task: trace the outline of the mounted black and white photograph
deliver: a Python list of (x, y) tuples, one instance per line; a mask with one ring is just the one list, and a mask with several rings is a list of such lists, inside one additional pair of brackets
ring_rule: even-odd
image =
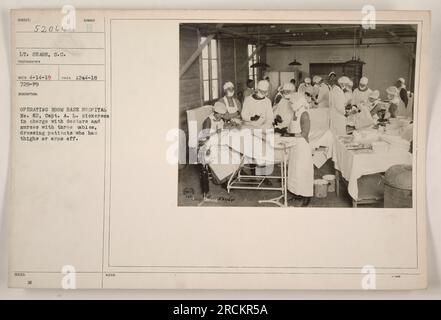
[(179, 147), (180, 161), (178, 179), (178, 206), (305, 207), (412, 208), (414, 183), (413, 166), (414, 115), (419, 107), (414, 104), (417, 40), (417, 24), (377, 24), (373, 27), (356, 24), (201, 23), (181, 23), (179, 45), (180, 52), (179, 89), (179, 125), (183, 136)]
[[(438, 210), (432, 205), (439, 189), (435, 183), (438, 167), (432, 155), (440, 151), (430, 122), (437, 119), (436, 82), (428, 76), (437, 66), (436, 54), (431, 56), (431, 12), (427, 10), (382, 10), (372, 5), (349, 7), (342, 10), (188, 10), (77, 10), (70, 20), (63, 11), (52, 9), (19, 9), (10, 11), (9, 81), (11, 98), (8, 104), (9, 166), (5, 212), (10, 222), (4, 281), (12, 288), (40, 289), (130, 289), (240, 292), (244, 291), (263, 292), (281, 290), (343, 290), (383, 291), (426, 289), (433, 270), (432, 238)], [(75, 28), (68, 29), (65, 21), (75, 21)], [(173, 315), (185, 315), (183, 307)]]

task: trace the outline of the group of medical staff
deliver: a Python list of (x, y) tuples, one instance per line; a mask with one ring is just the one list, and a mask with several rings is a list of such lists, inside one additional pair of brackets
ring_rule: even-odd
[[(296, 93), (295, 86), (291, 83), (286, 85), (278, 104), (274, 107), (268, 96), (270, 89), (270, 83), (266, 80), (260, 80), (257, 85), (256, 89), (246, 96), (242, 105), (235, 95), (235, 90), (233, 82), (226, 82), (223, 86), (224, 96), (214, 103), (213, 112), (203, 122), (203, 132), (202, 139), (226, 129), (233, 128), (237, 125), (243, 128), (263, 130), (272, 130), (284, 134), (289, 134), (297, 141), (289, 150), (288, 177), (288, 190), (301, 202), (303, 206), (307, 206), (313, 194), (313, 173), (312, 154), (308, 143), (310, 123), (309, 115), (307, 111), (309, 103), (305, 95), (301, 93)], [(259, 175), (265, 175), (265, 167), (259, 168), (255, 169), (260, 171)]]
[(251, 87), (251, 79), (244, 95), (243, 105), (235, 95), (235, 88), (233, 82), (226, 82), (223, 86), (224, 96), (214, 104), (213, 113), (203, 122), (203, 129), (212, 134), (235, 125), (252, 129), (273, 129), (276, 133), (292, 136), (295, 142), (289, 150), (288, 175), (287, 186), (294, 199), (300, 200), (301, 206), (308, 206), (313, 195), (313, 188), (314, 174), (311, 148), (309, 144), (309, 135), (311, 124), (308, 109), (315, 108), (329, 108), (329, 127), (334, 136), (347, 134), (348, 118), (348, 112), (353, 106), (359, 109), (364, 116), (372, 117), (373, 122), (379, 118), (378, 114), (383, 111), (383, 117), (411, 116), (411, 108), (408, 104), (408, 95), (403, 78), (398, 79), (395, 86), (391, 86), (386, 89), (387, 101), (380, 101), (380, 91), (370, 89), (368, 85), (368, 78), (362, 77), (357, 88), (353, 90), (353, 83), (347, 76), (337, 77), (336, 72), (330, 72), (325, 82), (320, 76), (308, 77), (296, 88), (295, 81), (288, 82), (279, 87), (273, 102), (268, 97), (270, 90), (270, 84), (268, 80), (260, 80), (255, 89)]
[[(330, 116), (330, 127), (333, 132), (338, 135), (342, 135), (347, 133), (348, 117), (348, 111), (356, 107), (358, 112), (369, 111), (362, 115), (370, 114), (374, 123), (378, 118), (378, 113), (384, 112), (387, 117), (395, 118), (400, 116), (411, 118), (413, 112), (412, 107), (409, 103), (409, 97), (410, 93), (407, 91), (404, 78), (399, 78), (394, 85), (385, 89), (386, 99), (380, 100), (380, 90), (372, 90), (368, 85), (369, 81), (367, 77), (362, 77), (357, 88), (353, 89), (353, 82), (348, 76), (344, 76), (337, 78), (336, 72), (330, 72), (325, 82), (319, 75), (312, 78), (306, 77), (303, 82), (299, 85), (297, 90), (305, 95), (310, 103), (310, 108), (329, 108)], [(279, 88), (275, 99), (275, 103), (282, 91), (287, 88), (285, 84)]]

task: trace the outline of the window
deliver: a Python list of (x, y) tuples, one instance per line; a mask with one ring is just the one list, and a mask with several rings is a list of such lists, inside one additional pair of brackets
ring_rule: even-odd
[[(202, 72), (203, 94), (203, 98), (204, 102), (207, 102), (215, 100), (219, 98), (219, 80), (218, 78), (219, 72), (217, 40), (213, 39), (205, 47), (202, 52)], [(205, 37), (201, 37), (201, 43), (205, 42), (207, 38)]]
[[(249, 71), (248, 78), (254, 80), (254, 83), (256, 87), (257, 81), (257, 68), (251, 68), (251, 65), (258, 62), (258, 53), (256, 53), (251, 59), (250, 58), (248, 63), (249, 69)], [(248, 57), (250, 57), (256, 49), (256, 45), (250, 44), (248, 44)]]

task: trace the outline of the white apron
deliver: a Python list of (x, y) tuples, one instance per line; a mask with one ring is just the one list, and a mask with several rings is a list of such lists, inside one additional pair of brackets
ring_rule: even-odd
[(338, 87), (334, 87), (330, 93), (330, 128), (332, 132), (336, 135), (346, 135), (346, 117), (344, 116), (345, 108), (346, 97), (342, 89)]
[(238, 108), (238, 107), (234, 98), (232, 98), (233, 104), (233, 106), (230, 106), (228, 102), (228, 100), (226, 96), (224, 96), (223, 101), (224, 99), (224, 103), (227, 108), (227, 112), (230, 114), (233, 114), (239, 111)]
[(396, 115), (399, 116), (405, 117), (409, 117), (411, 116), (411, 112), (408, 111), (412, 108), (406, 108), (405, 104), (404, 103), (401, 99), (402, 98), (398, 98), (397, 100), (396, 98), (396, 103), (398, 108), (397, 109)]
[(346, 91), (344, 91), (345, 99), (345, 106), (349, 104), (351, 104), (352, 106), (353, 95), (352, 91), (348, 90)]
[(352, 104), (359, 106), (364, 103), (367, 103), (368, 101), (369, 96), (372, 92), (373, 91), (369, 88), (367, 88), (364, 90), (363, 91), (358, 88), (356, 88), (353, 92)]
[(329, 106), (329, 88), (326, 84), (322, 83), (321, 85), (320, 83), (317, 100), (318, 105), (316, 105), (320, 108), (328, 108)]
[(274, 108), (273, 110), (275, 118), (278, 114), (282, 119), (282, 123), (278, 123), (276, 127), (279, 128), (283, 128), (287, 127), (289, 129), (290, 124), (293, 117), (294, 112), (289, 104), (289, 102), (286, 98), (282, 98), (279, 102)]
[[(314, 173), (311, 148), (308, 142), (302, 137), (296, 137), (296, 144), (290, 148), (289, 152), (288, 175), (287, 186), (289, 191), (297, 195), (308, 197), (313, 197), (313, 185)], [(290, 132), (295, 133), (301, 133), (300, 120), (302, 113), (307, 112), (303, 107), (296, 112), (295, 119), (292, 120), (290, 127)]]

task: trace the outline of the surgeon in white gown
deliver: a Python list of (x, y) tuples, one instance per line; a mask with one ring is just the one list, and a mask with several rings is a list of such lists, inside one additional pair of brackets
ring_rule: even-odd
[(302, 206), (308, 206), (311, 198), (313, 195), (313, 185), (314, 173), (311, 146), (309, 144), (310, 119), (307, 109), (308, 103), (303, 93), (293, 93), (290, 97), (291, 106), (294, 112), (289, 131), (295, 136), (295, 144), (290, 148), (289, 152), (288, 173), (287, 188), (296, 198), (300, 198), (302, 201)]
[(289, 98), (295, 91), (295, 86), (290, 82), (283, 85), (280, 91), (281, 98), (280, 99), (273, 109), (274, 117), (274, 122), (275, 132), (283, 133), (284, 132), (288, 132), (291, 121), (293, 117), (294, 112), (291, 106), (291, 102), (290, 102)]
[(346, 124), (345, 109), (347, 98), (343, 90), (349, 83), (350, 79), (345, 76), (338, 78), (338, 84), (333, 85), (330, 91), (330, 128), (334, 135), (346, 135)]
[[(257, 91), (253, 94), (245, 98), (245, 99), (241, 114), (243, 121), (242, 128), (248, 128), (254, 131), (255, 134), (266, 134), (268, 130), (273, 131), (273, 126), (274, 116), (271, 102), (267, 96), (270, 90), (270, 83), (265, 80), (258, 81)], [(271, 175), (274, 166), (258, 166), (255, 171), (257, 175)], [(271, 183), (269, 179), (265, 179), (264, 183), (270, 185)]]
[(368, 86), (368, 78), (366, 77), (362, 77), (359, 82), (359, 86), (353, 91), (353, 95), (352, 104), (357, 105), (359, 108), (362, 104), (366, 104), (372, 91)]

